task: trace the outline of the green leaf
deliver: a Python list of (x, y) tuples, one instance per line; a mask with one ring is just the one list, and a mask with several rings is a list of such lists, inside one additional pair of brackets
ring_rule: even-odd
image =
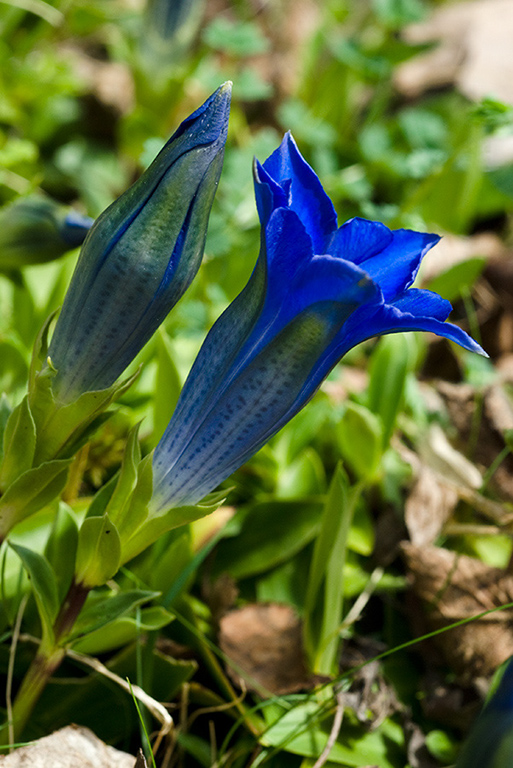
[(339, 641), (338, 630), (342, 620), (344, 585), (344, 571), (349, 532), (356, 503), (361, 491), (360, 485), (350, 488), (347, 476), (339, 464), (335, 472), (323, 512), (320, 532), (315, 542), (308, 582), (304, 613), (304, 629), (305, 647), (311, 659), (314, 670), (322, 674), (331, 674), (336, 672), (336, 659)]
[(178, 579), (193, 557), (193, 551), (191, 547), (191, 540), (190, 527), (186, 526), (182, 529), (177, 529), (158, 539), (149, 551), (148, 563), (144, 563), (143, 572), (143, 577), (149, 586), (160, 591), (164, 594), (176, 584)]
[(136, 640), (141, 633), (159, 630), (172, 622), (175, 617), (161, 606), (153, 606), (140, 610), (140, 617), (126, 616), (119, 617), (101, 628), (87, 633), (85, 636), (73, 643), (73, 648), (79, 652), (94, 655), (125, 646)]
[(18, 387), (25, 389), (28, 369), (27, 357), (24, 349), (21, 343), (10, 339), (2, 339), (0, 342), (0, 359), (2, 363), (0, 371), (0, 389), (8, 392), (12, 392)]
[(92, 632), (96, 632), (120, 617), (131, 612), (139, 605), (159, 597), (159, 592), (144, 590), (130, 590), (116, 594), (109, 594), (106, 598), (101, 595), (91, 595), (75, 624), (71, 639), (74, 640)]
[[(379, 768), (396, 768), (406, 762), (404, 751), (404, 737), (401, 727), (388, 718), (380, 724), (380, 728), (366, 733), (362, 726), (356, 724), (346, 710), (340, 734), (329, 754), (329, 762), (349, 766), (379, 765)], [(305, 757), (318, 758), (326, 745), (329, 735), (329, 722), (326, 727), (321, 727), (321, 722), (327, 719), (319, 702), (311, 700), (296, 705), (287, 711), (281, 710), (282, 713), (263, 734), (260, 742), (265, 746), (270, 746)], [(270, 707), (266, 707), (264, 713), (270, 718)]]
[(373, 8), (379, 19), (384, 23), (394, 28), (400, 28), (405, 25), (414, 22), (422, 21), (426, 14), (426, 8), (422, 0), (373, 0)]
[(11, 543), (10, 545), (20, 558), (30, 578), (32, 588), (36, 602), (43, 629), (43, 639), (52, 641), (54, 635), (53, 626), (59, 607), (57, 581), (55, 573), (47, 560), (41, 555), (20, 545)]
[(487, 260), (483, 257), (475, 257), (454, 265), (444, 272), (434, 278), (428, 283), (427, 288), (430, 290), (440, 294), (443, 298), (451, 302), (457, 301), (470, 290), (483, 271)]
[(326, 489), (326, 478), (323, 463), (317, 452), (309, 447), (304, 449), (291, 464), (282, 468), (278, 474), (276, 495), (280, 498), (302, 498), (322, 494)]
[(224, 51), (232, 55), (249, 56), (264, 53), (270, 46), (269, 40), (263, 36), (258, 25), (251, 22), (235, 22), (223, 17), (218, 17), (211, 22), (204, 32), (204, 41), (213, 48)]
[(366, 408), (351, 402), (347, 404), (346, 409), (337, 429), (337, 434), (342, 455), (345, 461), (357, 476), (361, 479), (372, 481), (376, 479), (380, 467), (383, 449), (383, 426), (380, 418)]
[(79, 532), (75, 572), (75, 579), (77, 583), (89, 588), (104, 585), (119, 569), (121, 557), (121, 543), (117, 529), (107, 515), (99, 517), (85, 517)]
[(26, 396), (10, 415), (6, 425), (3, 437), (3, 460), (0, 475), (0, 489), (6, 489), (15, 480), (32, 466), (36, 441), (36, 432), (35, 425)]
[(454, 763), (458, 753), (458, 742), (447, 733), (441, 730), (432, 730), (426, 734), (426, 746), (430, 754), (445, 765)]
[(349, 532), (347, 544), (348, 548), (354, 552), (367, 557), (371, 555), (374, 549), (375, 541), (375, 534), (374, 521), (366, 503), (357, 503), (355, 509), (353, 518)]
[(38, 326), (35, 304), (31, 294), (24, 283), (23, 278), (20, 286), (15, 286), (15, 291), (12, 312), (12, 323), (17, 333), (27, 347), (29, 348), (32, 342)]
[(274, 501), (258, 503), (251, 506), (245, 518), (239, 535), (231, 539), (226, 539), (220, 543), (216, 563), (216, 571), (226, 571), (236, 578), (244, 578), (269, 570), (290, 558), (306, 546), (320, 530), (322, 503), (316, 499), (302, 501)]
[(153, 421), (154, 427), (153, 442), (156, 444), (162, 435), (174, 411), (181, 389), (182, 382), (174, 360), (174, 353), (170, 339), (162, 326), (157, 336), (157, 374), (153, 400)]
[(78, 526), (72, 510), (65, 502), (60, 502), (57, 513), (54, 518), (50, 535), (45, 550), (45, 555), (57, 575), (60, 596), (63, 597), (73, 577), (78, 539)]
[(369, 368), (370, 378), (368, 392), (368, 404), (371, 411), (380, 417), (383, 427), (383, 448), (387, 446), (395, 426), (396, 419), (403, 400), (407, 374), (414, 366), (416, 357), (415, 348), (415, 342), (411, 334), (395, 334), (380, 338), (372, 355)]
[(43, 508), (53, 500), (59, 496), (66, 483), (68, 469), (71, 463), (72, 459), (50, 461), (27, 471), (15, 480), (0, 499), (0, 538), (5, 538), (14, 525)]

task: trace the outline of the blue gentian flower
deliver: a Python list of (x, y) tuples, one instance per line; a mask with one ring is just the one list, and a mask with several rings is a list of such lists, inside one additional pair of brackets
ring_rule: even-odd
[(506, 768), (513, 765), (513, 656), (507, 663), (497, 688), (488, 701), (473, 727), (467, 741), (464, 745), (458, 757), (456, 768)]
[(171, 421), (155, 451), (153, 508), (157, 510), (197, 502), (258, 450), (307, 403), (331, 370), (347, 351), (369, 337), (401, 331), (427, 330), (452, 340), (469, 350), (485, 353), (462, 329), (445, 322), (452, 305), (433, 292), (411, 288), (423, 255), (439, 240), (439, 236), (402, 229), (391, 230), (381, 223), (355, 218), (337, 228), (335, 211), (314, 171), (303, 159), (290, 133), (286, 135), (280, 147), (262, 165), (256, 162), (254, 172), (257, 205), (262, 227), (260, 256), (248, 284), (211, 329), (192, 368)]
[(84, 392), (108, 388), (115, 381), (148, 340), (188, 287), (196, 274), (202, 258), (209, 215), (221, 171), (228, 124), (231, 87), (229, 83), (220, 87), (203, 105), (184, 121), (140, 179), (108, 208), (95, 222), (83, 246), (49, 349), (51, 364), (57, 371), (53, 384), (54, 395), (60, 403), (71, 402)]

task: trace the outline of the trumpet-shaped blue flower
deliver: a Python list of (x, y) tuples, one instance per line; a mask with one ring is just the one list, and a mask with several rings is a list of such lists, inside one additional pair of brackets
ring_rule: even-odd
[(209, 215), (221, 171), (228, 123), (231, 87), (229, 83), (220, 87), (202, 106), (183, 122), (150, 166), (133, 186), (100, 215), (94, 224), (83, 246), (49, 349), (52, 365), (58, 370), (52, 386), (59, 402), (70, 402), (84, 392), (108, 388), (132, 360), (183, 294), (196, 274), (202, 258)]
[(465, 348), (482, 353), (481, 347), (459, 328), (446, 322), (452, 306), (435, 293), (411, 288), (423, 255), (439, 240), (438, 236), (402, 229), (392, 231), (381, 223), (355, 218), (337, 228), (335, 212), (315, 173), (302, 157), (290, 133), (262, 166), (257, 162), (254, 170), (257, 205), (262, 227), (260, 256), (247, 286), (213, 326), (200, 351), (184, 387), (173, 418), (155, 451), (153, 505), (156, 510), (197, 502), (251, 456), (305, 405), (340, 358), (355, 345), (372, 336), (402, 331), (424, 330), (449, 338)]

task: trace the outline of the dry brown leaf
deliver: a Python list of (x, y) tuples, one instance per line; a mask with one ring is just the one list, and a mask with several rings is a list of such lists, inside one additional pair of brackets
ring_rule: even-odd
[[(484, 393), (476, 392), (469, 384), (455, 384), (447, 382), (439, 382), (436, 387), (444, 400), (451, 420), (459, 432), (462, 444), (468, 446), (471, 440), (474, 461), (485, 467), (489, 467), (503, 450), (505, 446), (503, 431), (513, 427), (513, 408), (504, 390), (498, 385), (490, 386)], [(495, 471), (491, 481), (493, 487), (506, 501), (513, 500), (513, 457), (510, 455), (505, 457)], [(475, 436), (476, 416), (479, 416), (478, 431)]]
[(478, 100), (491, 94), (508, 103), (513, 103), (513, 58), (511, 54), (511, 40), (513, 36), (513, 0), (479, 0), (475, 2), (461, 2), (438, 8), (427, 21), (407, 27), (405, 39), (412, 44), (419, 44), (440, 41), (434, 50), (416, 57), (397, 68), (395, 79), (396, 88), (407, 97), (416, 97), (430, 88), (456, 84), (463, 94), (472, 99)]
[(301, 622), (290, 606), (280, 604), (271, 603), (267, 604), (251, 604), (226, 614), (221, 620), (219, 643), (223, 652), (228, 658), (230, 675), (238, 684), (243, 678), (245, 687), (251, 690), (270, 692), (277, 695), (295, 692), (312, 686), (312, 680), (307, 672), (302, 645)]
[(454, 488), (442, 482), (435, 471), (423, 464), (405, 504), (405, 521), (411, 542), (417, 546), (432, 544), (439, 536), (445, 524), (449, 519), (458, 502), (458, 493)]
[(5, 768), (134, 768), (135, 760), (133, 756), (107, 745), (98, 738), (88, 729), (82, 726), (73, 725), (64, 728), (38, 740), (29, 746), (22, 747), (5, 756), (0, 756), (0, 767)]
[(392, 507), (385, 506), (379, 511), (375, 526), (375, 543), (373, 555), (374, 562), (379, 566), (385, 567), (394, 561), (398, 554), (400, 545), (406, 535), (404, 522)]
[(234, 578), (225, 572), (213, 582), (206, 578), (202, 585), (202, 596), (209, 608), (211, 613), (214, 626), (218, 626), (221, 619), (228, 611), (234, 607), (240, 591)]
[(402, 708), (398, 700), (394, 689), (385, 679), (381, 672), (381, 662), (375, 658), (386, 650), (386, 645), (371, 638), (355, 636), (346, 642), (343, 647), (340, 659), (340, 671), (352, 671), (351, 682), (351, 688), (343, 694), (344, 701), (353, 711), (356, 717), (362, 724), (371, 725), (373, 729), (379, 727), (385, 718), (392, 714), (399, 712)]
[(476, 466), (450, 444), (445, 433), (438, 424), (433, 424), (424, 437), (419, 446), (419, 452), (423, 461), (445, 481), (457, 487), (462, 486), (468, 488), (479, 489), (482, 484), (482, 477)]
[[(513, 602), (513, 577), (502, 569), (490, 567), (476, 559), (441, 548), (425, 546), (419, 547), (403, 542), (402, 549), (414, 595), (420, 600), (424, 608), (423, 615), (426, 631), (438, 630), (460, 620), (476, 616), (482, 612)], [(513, 608), (483, 617), (440, 634), (434, 640), (449, 665), (462, 676), (470, 679), (476, 676), (488, 676), (513, 653)]]
[(136, 762), (134, 766), (134, 768), (148, 768), (146, 759), (142, 750), (143, 749), (139, 749), (139, 751), (136, 757)]

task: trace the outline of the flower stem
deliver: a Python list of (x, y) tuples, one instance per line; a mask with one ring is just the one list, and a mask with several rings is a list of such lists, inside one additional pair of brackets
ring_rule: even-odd
[(78, 584), (73, 580), (54, 624), (54, 631), (57, 645), (65, 640), (69, 634), (83, 606), (89, 592), (89, 589), (80, 584)]
[[(31, 664), (24, 678), (13, 705), (12, 712), (11, 734), (14, 738), (14, 743), (18, 740), (34, 708), (48, 681), (60, 664), (65, 654), (65, 649), (53, 647), (46, 652), (42, 649), (39, 650)], [(9, 733), (9, 723), (0, 730), (0, 747), (5, 747), (10, 742)]]
[(13, 737), (15, 742), (20, 737), (31, 714), (50, 678), (59, 667), (66, 654), (66, 641), (77, 618), (83, 606), (89, 591), (86, 587), (73, 581), (64, 600), (54, 625), (54, 638), (52, 642), (44, 639), (23, 680), (13, 705), (12, 712), (12, 722), (5, 725), (0, 731), (0, 748), (10, 743)]

